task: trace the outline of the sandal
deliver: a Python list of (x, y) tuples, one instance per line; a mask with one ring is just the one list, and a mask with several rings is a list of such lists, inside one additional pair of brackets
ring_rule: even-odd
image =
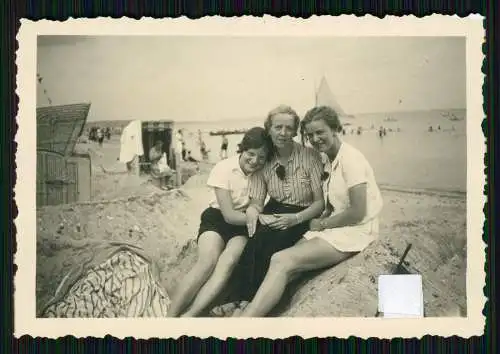
[(239, 309), (239, 303), (237, 300), (236, 302), (232, 302), (221, 305), (213, 308), (209, 313), (210, 317), (231, 317), (235, 311)]

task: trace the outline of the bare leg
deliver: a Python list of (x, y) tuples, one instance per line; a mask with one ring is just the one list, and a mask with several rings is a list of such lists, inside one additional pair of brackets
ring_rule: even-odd
[(191, 302), (199, 290), (207, 280), (212, 273), (217, 263), (217, 261), (224, 248), (224, 241), (216, 232), (208, 231), (200, 235), (198, 242), (198, 258), (195, 265), (182, 281), (178, 285), (168, 312), (169, 317), (178, 317), (182, 312)]
[(215, 298), (226, 284), (228, 280), (239, 260), (247, 241), (247, 238), (243, 236), (236, 236), (229, 240), (217, 263), (216, 267), (211, 276), (199, 292), (188, 311), (184, 313), (181, 317), (192, 317), (197, 315), (205, 309)]
[(275, 307), (282, 297), (286, 287), (292, 277), (302, 272), (307, 271), (324, 268), (337, 264), (350, 257), (353, 253), (345, 253), (339, 251), (325, 241), (319, 238), (315, 238), (304, 242), (300, 242), (289, 248), (276, 253), (272, 256), (269, 269), (260, 287), (252, 301), (245, 309), (241, 316), (246, 317), (263, 317)]

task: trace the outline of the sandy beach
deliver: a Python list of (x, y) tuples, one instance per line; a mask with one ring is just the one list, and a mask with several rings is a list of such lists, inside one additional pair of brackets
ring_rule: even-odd
[[(88, 151), (92, 159), (93, 200), (85, 203), (43, 207), (37, 210), (37, 243), (36, 288), (37, 312), (51, 298), (65, 274), (90, 256), (99, 245), (108, 241), (120, 241), (140, 246), (158, 265), (161, 283), (168, 293), (172, 292), (181, 274), (185, 273), (195, 260), (195, 238), (201, 212), (206, 206), (209, 191), (205, 183), (211, 164), (185, 163), (182, 167), (184, 184), (179, 190), (163, 191), (153, 185), (148, 177), (130, 175), (116, 159), (119, 152), (118, 138), (114, 137), (101, 148), (94, 144), (78, 144), (76, 151)], [(365, 251), (334, 268), (307, 277), (291, 296), (290, 301), (282, 307), (279, 314), (283, 316), (373, 316), (377, 310), (377, 276), (390, 272), (410, 242), (412, 246), (404, 266), (413, 273), (423, 274), (425, 316), (466, 316), (466, 193), (441, 192), (429, 190), (405, 189), (382, 185), (382, 192), (385, 204), (381, 216), (380, 238)]]

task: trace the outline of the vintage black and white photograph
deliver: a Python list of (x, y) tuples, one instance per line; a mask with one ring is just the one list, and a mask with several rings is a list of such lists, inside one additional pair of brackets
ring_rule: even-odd
[[(36, 38), (36, 76), (29, 78), (36, 89), (36, 193), (36, 318), (45, 318), (315, 318), (468, 318), (468, 310), (468, 164), (468, 128), (471, 122), (468, 110), (467, 40), (465, 36), (381, 36), (123, 35), (41, 34)], [(477, 116), (472, 123), (479, 126), (483, 117)]]

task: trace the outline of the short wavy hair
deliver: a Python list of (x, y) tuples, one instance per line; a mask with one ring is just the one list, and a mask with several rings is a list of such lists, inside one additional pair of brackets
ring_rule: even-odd
[(265, 147), (267, 154), (267, 160), (270, 160), (272, 149), (272, 143), (271, 139), (269, 135), (265, 129), (261, 127), (253, 127), (246, 132), (243, 137), (242, 141), (238, 144), (238, 148), (237, 153), (240, 154), (250, 149), (257, 149), (263, 147)]
[(304, 119), (300, 122), (301, 128), (301, 135), (304, 136), (305, 132), (305, 126), (313, 121), (322, 120), (329, 126), (332, 131), (337, 132), (341, 132), (343, 128), (341, 123), (339, 117), (338, 113), (332, 108), (328, 106), (319, 106), (311, 109), (305, 114)]
[(272, 120), (276, 115), (281, 114), (287, 114), (293, 117), (294, 121), (295, 136), (296, 136), (300, 125), (300, 118), (299, 116), (294, 109), (287, 105), (280, 105), (269, 112), (266, 119), (264, 123), (264, 125), (266, 132), (270, 132), (269, 131), (272, 125)]

